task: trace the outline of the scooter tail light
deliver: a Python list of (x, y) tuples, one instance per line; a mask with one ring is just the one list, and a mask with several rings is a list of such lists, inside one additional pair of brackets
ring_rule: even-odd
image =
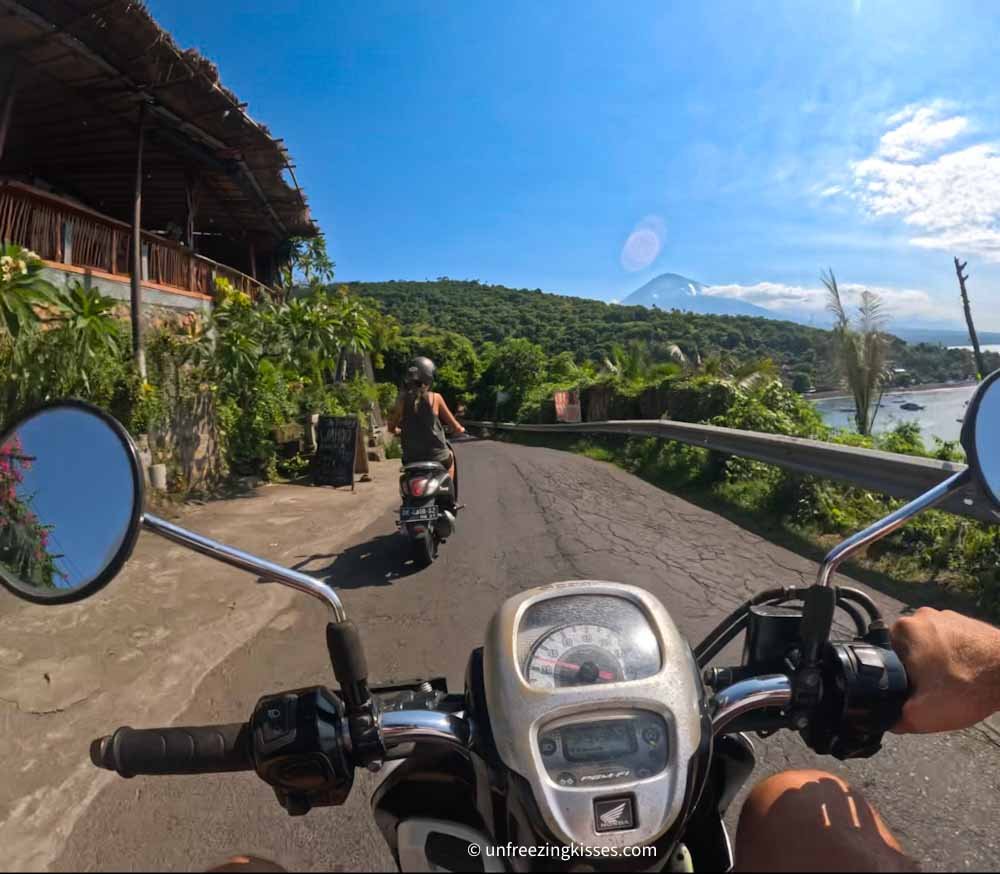
[(429, 480), (426, 478), (416, 478), (409, 480), (408, 485), (410, 494), (415, 497), (422, 497), (427, 489)]

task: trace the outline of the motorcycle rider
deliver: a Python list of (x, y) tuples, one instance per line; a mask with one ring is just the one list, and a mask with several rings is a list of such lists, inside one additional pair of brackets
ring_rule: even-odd
[(435, 461), (448, 468), (450, 476), (455, 480), (455, 457), (448, 445), (444, 430), (444, 425), (457, 434), (465, 434), (465, 429), (452, 414), (442, 396), (430, 390), (436, 374), (436, 367), (431, 359), (422, 356), (414, 359), (408, 368), (403, 387), (388, 417), (387, 426), (390, 433), (401, 433), (402, 461), (406, 464), (423, 461)]
[[(905, 853), (872, 806), (857, 791), (839, 777), (817, 770), (782, 771), (755, 785), (742, 809), (735, 843), (736, 869), (742, 871), (918, 871), (918, 864)], [(893, 731), (900, 733), (929, 733), (965, 729), (1000, 711), (1000, 629), (950, 611), (939, 611), (924, 607), (894, 623), (891, 632), (893, 646), (905, 665), (912, 692)]]

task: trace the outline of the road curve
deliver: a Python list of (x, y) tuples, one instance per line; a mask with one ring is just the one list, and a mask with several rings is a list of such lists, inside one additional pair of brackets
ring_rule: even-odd
[[(538, 584), (573, 578), (617, 579), (644, 587), (663, 600), (682, 630), (695, 641), (752, 592), (778, 584), (809, 585), (816, 565), (719, 517), (606, 464), (553, 450), (484, 441), (459, 446), (461, 499), (467, 504), (458, 531), (429, 570), (412, 572), (388, 513), (365, 531), (356, 544), (339, 554), (301, 555), (300, 565), (340, 587), (348, 612), (362, 629), (374, 680), (446, 673), (453, 688), (460, 687), (469, 650), (480, 643), (489, 616), (507, 596)], [(347, 806), (290, 819), (254, 776), (143, 778), (113, 782), (98, 795), (70, 835), (56, 870), (203, 869), (235, 852), (261, 854), (295, 870), (384, 870), (391, 862), (372, 823), (367, 803), (372, 778), (363, 774)], [(844, 775), (869, 797), (907, 848), (927, 870), (999, 870), (1000, 860), (996, 823), (1000, 821), (1000, 750), (986, 733), (975, 729), (947, 736), (887, 737), (884, 751), (872, 759), (843, 764), (813, 756), (796, 737), (774, 737), (758, 744), (759, 776), (788, 767), (822, 767)], [(179, 723), (229, 722), (246, 718), (262, 693), (332, 681), (323, 641), (324, 612), (303, 598), (207, 676)], [(900, 612), (901, 603), (871, 592), (889, 616)], [(109, 727), (129, 722), (129, 713), (108, 713)]]

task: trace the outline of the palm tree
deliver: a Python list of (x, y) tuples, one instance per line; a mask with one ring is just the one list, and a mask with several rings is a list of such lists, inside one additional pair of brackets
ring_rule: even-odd
[(681, 370), (681, 365), (686, 362), (682, 352), (675, 346), (668, 347), (667, 353), (671, 360), (667, 361), (658, 361), (647, 343), (634, 338), (625, 345), (618, 343), (612, 345), (609, 357), (605, 357), (602, 363), (605, 370), (629, 382), (654, 381), (677, 375)]
[(855, 417), (858, 433), (865, 436), (870, 434), (888, 375), (888, 343), (884, 333), (885, 319), (881, 297), (867, 290), (862, 291), (856, 324), (848, 317), (833, 271), (829, 270), (827, 275), (820, 276), (828, 292), (827, 308), (834, 316), (833, 336), (834, 340), (833, 348), (836, 362), (855, 400)]

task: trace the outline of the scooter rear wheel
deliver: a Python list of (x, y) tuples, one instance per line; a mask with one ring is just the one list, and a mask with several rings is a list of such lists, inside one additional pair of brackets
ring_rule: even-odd
[(416, 538), (412, 541), (413, 557), (415, 563), (418, 567), (423, 568), (428, 567), (433, 561), (436, 556), (436, 545), (434, 542), (433, 536), (429, 530), (423, 535)]

